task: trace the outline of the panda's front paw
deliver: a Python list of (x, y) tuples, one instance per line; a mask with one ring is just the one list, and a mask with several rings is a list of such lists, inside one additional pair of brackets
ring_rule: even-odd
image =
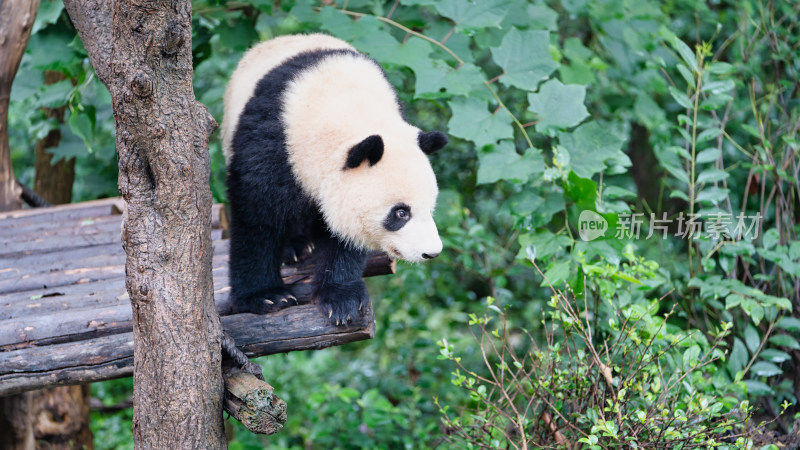
[(274, 289), (266, 290), (240, 298), (233, 298), (233, 308), (235, 312), (241, 313), (248, 312), (258, 314), (264, 314), (277, 311), (289, 306), (297, 305), (298, 302), (295, 296), (286, 288), (278, 288)]
[(345, 326), (361, 317), (364, 309), (368, 304), (369, 298), (364, 281), (360, 279), (345, 283), (326, 284), (317, 288), (315, 296), (318, 308), (327, 319), (333, 324), (339, 326)]

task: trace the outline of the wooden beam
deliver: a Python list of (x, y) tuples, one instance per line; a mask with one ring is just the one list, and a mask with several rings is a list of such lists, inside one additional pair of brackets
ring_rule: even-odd
[[(131, 376), (133, 369), (133, 337), (131, 332), (126, 332), (66, 343), (38, 346), (33, 342), (28, 346), (9, 351), (0, 351), (0, 396), (8, 395), (49, 386), (87, 383), (116, 378)], [(269, 315), (239, 314), (222, 317), (221, 321), (225, 330), (248, 356), (253, 357), (298, 350), (318, 349), (371, 338), (374, 334), (374, 315), (371, 305), (365, 308), (365, 314), (360, 320), (342, 328), (329, 324), (313, 303), (290, 307)]]

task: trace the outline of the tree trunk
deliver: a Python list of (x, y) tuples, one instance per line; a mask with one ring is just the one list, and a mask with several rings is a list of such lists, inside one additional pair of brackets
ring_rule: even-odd
[[(21, 205), (21, 191), (16, 182), (12, 167), (8, 136), (8, 127), (7, 122), (11, 88), (12, 83), (28, 41), (38, 6), (39, 0), (0, 0), (0, 211), (19, 209)], [(0, 434), (0, 449), (32, 449), (34, 444), (31, 393), (24, 393), (0, 398)]]
[(191, 7), (190, 0), (150, 1), (65, 0), (65, 6), (82, 39), (99, 78), (111, 92), (116, 125), (120, 191), (127, 204), (127, 216), (122, 233), (126, 256), (126, 286), (132, 302), (134, 327), (134, 438), (137, 448), (224, 448), (226, 444), (222, 418), (221, 325), (214, 307), (211, 266), (212, 249), (210, 232), (212, 199), (209, 186), (210, 158), (207, 150), (208, 138), (217, 125), (204, 107), (196, 101), (192, 90)]
[(21, 189), (17, 186), (11, 163), (7, 123), (9, 101), (12, 82), (27, 44), (39, 4), (39, 0), (0, 0), (0, 211), (19, 209), (21, 205)]
[[(50, 131), (47, 136), (37, 142), (35, 152), (35, 176), (33, 190), (51, 204), (63, 204), (71, 202), (75, 171), (75, 158), (71, 158), (67, 161), (63, 159), (52, 165), (53, 156), (47, 151), (59, 145), (61, 136), (60, 130), (56, 128)], [(67, 79), (63, 73), (55, 71), (45, 71), (44, 84), (52, 84)], [(63, 123), (65, 106), (57, 108), (43, 108), (47, 117), (55, 118), (59, 123)]]

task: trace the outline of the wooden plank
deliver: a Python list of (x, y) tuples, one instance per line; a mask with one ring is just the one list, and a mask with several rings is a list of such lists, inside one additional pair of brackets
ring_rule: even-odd
[[(73, 268), (38, 273), (14, 268), (0, 269), (4, 276), (0, 277), (0, 294), (9, 294), (17, 292), (32, 291), (28, 297), (37, 295), (34, 291), (58, 287), (83, 284), (111, 278), (124, 277), (125, 273), (124, 260), (124, 253), (117, 258), (99, 259), (112, 264), (104, 266), (80, 266)], [(227, 245), (215, 245), (215, 255), (212, 263), (215, 268), (227, 266)], [(19, 274), (18, 276), (8, 275), (8, 273)]]
[(5, 212), (0, 213), (0, 219), (3, 223), (4, 228), (8, 228), (22, 226), (27, 226), (34, 223), (51, 222), (58, 222), (83, 218), (104, 216), (116, 214), (120, 214), (123, 210), (124, 201), (118, 197), (71, 204), (60, 205), (46, 208), (25, 209)]
[[(46, 236), (26, 241), (16, 240), (0, 241), (0, 257), (5, 258), (18, 258), (61, 250), (81, 248), (105, 245), (115, 243), (120, 244), (120, 231), (116, 228), (110, 231), (100, 232), (92, 234), (80, 234), (72, 236), (66, 235)], [(213, 240), (217, 240), (221, 238), (222, 234), (222, 230), (212, 230), (211, 235)]]
[[(124, 286), (124, 278), (121, 273), (115, 280), (116, 289), (111, 285), (105, 285), (110, 295), (101, 299), (98, 294), (66, 299), (53, 296), (39, 298), (33, 297), (4, 304), (0, 324), (0, 351), (35, 345), (40, 346), (89, 339), (102, 335), (123, 333), (131, 330), (131, 312)], [(300, 304), (310, 303), (312, 294), (310, 282), (314, 270), (313, 259), (300, 266), (287, 266), (281, 269), (285, 284), (290, 285)], [(231, 307), (228, 300), (229, 292), (227, 281), (227, 254), (222, 253), (214, 257), (215, 302), (219, 313), (224, 316), (230, 313)], [(391, 270), (391, 260), (383, 254), (373, 254), (364, 271), (373, 275)]]
[[(75, 342), (39, 347), (33, 346), (0, 353), (0, 397), (28, 390), (67, 384), (81, 384), (128, 376), (132, 375), (133, 345), (132, 333), (128, 332)], [(371, 338), (374, 334), (374, 315), (370, 304), (365, 309), (365, 316), (357, 322), (345, 327), (337, 327), (329, 324), (314, 305), (298, 305), (267, 315), (239, 314), (221, 318), (224, 328), (235, 341), (251, 357), (298, 350), (318, 349)]]
[(45, 236), (87, 234), (93, 232), (90, 230), (97, 230), (108, 231), (114, 228), (119, 231), (121, 223), (121, 215), (105, 215), (102, 216), (55, 221), (39, 222), (24, 227), (20, 226), (16, 227), (4, 228), (0, 233), (0, 239), (17, 239), (22, 240)]

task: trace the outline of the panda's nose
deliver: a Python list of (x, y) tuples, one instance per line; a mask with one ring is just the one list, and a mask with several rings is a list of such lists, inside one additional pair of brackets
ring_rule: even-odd
[(434, 253), (424, 253), (422, 254), (422, 258), (427, 260), (428, 259), (432, 259), (437, 257), (440, 253), (441, 252), (438, 252)]

